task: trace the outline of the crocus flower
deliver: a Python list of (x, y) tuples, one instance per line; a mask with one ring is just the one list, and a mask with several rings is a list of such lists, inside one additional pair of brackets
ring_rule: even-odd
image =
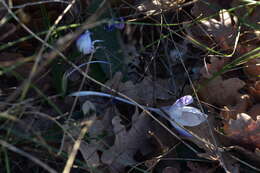
[(194, 107), (190, 106), (186, 106), (193, 102), (193, 100), (192, 96), (188, 95), (177, 100), (170, 108), (166, 110), (168, 113), (171, 119), (175, 120), (170, 122), (182, 135), (187, 136), (191, 136), (190, 134), (176, 124), (175, 122), (177, 122), (179, 125), (192, 127), (200, 124), (205, 121), (206, 121), (207, 117), (207, 115), (203, 113), (198, 109)]
[(84, 34), (82, 34), (76, 42), (77, 47), (79, 51), (86, 55), (89, 54), (94, 53), (95, 51), (94, 43), (95, 44), (97, 42), (102, 42), (102, 40), (98, 40), (92, 41), (91, 37), (90, 36), (91, 34), (89, 30), (86, 30)]
[(124, 20), (122, 16), (121, 18), (120, 16), (119, 21), (117, 21), (114, 19), (113, 19), (105, 26), (105, 30), (110, 31), (111, 31), (116, 28), (121, 30), (122, 29), (125, 27)]
[[(187, 126), (191, 127), (196, 126), (206, 121), (208, 116), (200, 111), (200, 110), (196, 108), (191, 106), (186, 106), (193, 102), (193, 100), (192, 96), (188, 95), (182, 97), (175, 102), (172, 106), (162, 107), (161, 108), (161, 109), (151, 107), (143, 106), (146, 109), (157, 113), (161, 116), (165, 117), (163, 112), (160, 110), (166, 111), (172, 120), (170, 122), (175, 129), (182, 135), (188, 137), (192, 137), (192, 135), (186, 130), (179, 126)], [(69, 95), (72, 96), (78, 96), (76, 97), (83, 96), (91, 96), (91, 95), (111, 98), (136, 106), (136, 104), (130, 101), (123, 98), (104, 93), (92, 91), (82, 91), (78, 92), (75, 92)]]

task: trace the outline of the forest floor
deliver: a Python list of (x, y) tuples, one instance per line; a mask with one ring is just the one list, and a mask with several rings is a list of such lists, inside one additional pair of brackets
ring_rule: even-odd
[(29, 0), (1, 0), (0, 7), (0, 172), (13, 173), (69, 172), (112, 173), (219, 173), (225, 172), (236, 173), (249, 173), (260, 172), (260, 12), (260, 1), (256, 0), (138, 0), (43, 0), (39, 1)]

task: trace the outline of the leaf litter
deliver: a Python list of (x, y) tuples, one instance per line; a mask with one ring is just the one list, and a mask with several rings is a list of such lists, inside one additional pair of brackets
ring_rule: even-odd
[(225, 123), (224, 129), (225, 133), (227, 133), (229, 137), (230, 137), (235, 140), (238, 144), (251, 145), (249, 146), (255, 149), (256, 147), (259, 148), (260, 146), (260, 135), (259, 131), (260, 125), (260, 116), (257, 116), (255, 121), (254, 119), (253, 119), (248, 115), (244, 113), (239, 113), (241, 114), (237, 114), (237, 116), (235, 120), (231, 119), (226, 125)]
[(126, 166), (133, 165), (137, 164), (137, 162), (134, 158), (135, 153), (139, 150), (141, 154), (146, 155), (152, 151), (152, 149), (149, 145), (147, 138), (149, 129), (150, 127), (149, 125), (151, 120), (149, 116), (148, 116), (144, 113), (139, 114), (138, 110), (136, 108), (136, 111), (133, 116), (132, 119), (133, 123), (131, 127), (127, 132), (125, 128), (121, 123), (121, 119), (119, 116), (115, 116), (112, 120), (113, 128), (113, 130), (115, 134), (115, 140), (114, 145), (107, 150), (102, 154), (102, 158), (101, 158), (104, 163), (108, 164), (111, 169), (115, 171), (111, 171), (113, 172), (122, 172)]
[[(110, 87), (118, 92), (122, 93), (139, 103), (143, 105), (153, 105), (156, 100), (169, 100), (173, 97), (172, 92), (173, 94), (173, 89), (171, 85), (170, 79), (158, 79), (154, 81), (152, 79), (150, 76), (146, 77), (140, 82), (135, 84), (131, 81), (122, 82), (123, 74), (119, 72), (115, 74), (113, 78), (106, 83), (106, 86)], [(104, 88), (102, 91), (110, 93), (110, 91)]]
[[(66, 125), (66, 128), (70, 131), (74, 138), (76, 138), (79, 133), (80, 127), (83, 125), (88, 127), (88, 136), (87, 141), (82, 141), (79, 150), (83, 157), (85, 161), (91, 169), (95, 169), (96, 168), (102, 164), (98, 152), (102, 151), (112, 143), (113, 143), (114, 134), (113, 132), (113, 128), (111, 120), (114, 116), (117, 116), (118, 112), (116, 109), (111, 107), (106, 110), (105, 114), (101, 117), (97, 117), (97, 115), (95, 114), (84, 120), (80, 120), (79, 122), (70, 123)], [(69, 152), (69, 149), (73, 143), (72, 139), (68, 136), (64, 137), (67, 139), (64, 144), (67, 151)], [(104, 137), (98, 137), (103, 135), (106, 134), (106, 136)], [(93, 103), (87, 104), (92, 106), (93, 108)], [(86, 106), (83, 108), (86, 109)]]
[[(164, 127), (154, 122), (151, 117), (128, 100), (127, 104), (118, 103), (116, 98), (118, 93), (125, 95), (156, 115), (162, 113), (161, 108), (169, 117), (157, 116), (160, 121), (179, 135), (182, 143), (184, 140), (197, 145), (197, 156), (203, 157), (213, 161), (218, 161), (226, 172), (242, 172), (243, 168), (237, 164), (245, 165), (255, 170), (259, 164), (260, 132), (260, 118), (259, 55), (241, 57), (245, 54), (259, 47), (259, 5), (252, 3), (233, 10), (227, 9), (247, 3), (235, 0), (224, 2), (213, 0), (208, 1), (195, 1), (190, 7), (192, 16), (199, 20), (193, 25), (185, 27), (186, 35), (182, 38), (185, 45), (185, 53), (190, 51), (185, 43), (196, 40), (196, 45), (204, 51), (205, 60), (203, 65), (202, 57), (195, 60), (199, 62), (199, 79), (192, 80), (196, 84), (199, 99), (206, 103), (203, 107), (205, 111), (197, 108), (200, 103), (195, 102), (190, 106), (183, 105), (178, 107), (179, 99), (187, 93), (176, 93), (176, 88), (173, 84), (172, 77), (159, 77), (152, 73), (146, 72), (137, 80), (131, 81), (125, 73), (117, 72), (105, 83), (106, 87), (99, 88), (88, 86), (89, 91), (97, 91), (106, 94), (106, 98), (96, 98), (96, 96), (88, 96), (88, 101), (81, 99), (82, 113), (84, 118), (65, 122), (63, 126), (70, 134), (65, 134), (64, 149), (69, 153), (82, 127), (88, 127), (88, 131), (79, 148), (80, 153), (88, 167), (86, 170), (91, 171), (101, 170), (105, 165), (110, 172), (126, 172), (130, 167), (150, 170), (155, 173), (161, 163), (165, 164), (158, 172), (218, 172), (219, 164), (212, 168), (194, 161), (185, 161), (185, 167), (178, 166), (174, 167), (175, 162), (164, 162), (163, 158), (173, 145), (177, 145), (179, 140), (167, 132)], [(144, 18), (154, 17), (153, 20), (159, 19), (157, 14), (170, 15), (180, 10), (185, 1), (170, 1), (166, 0), (158, 1), (143, 0), (139, 2), (129, 1), (129, 3), (136, 7), (135, 14), (131, 14), (131, 10), (118, 13), (127, 14), (125, 18), (118, 18), (113, 16), (112, 19), (123, 19), (120, 28), (122, 34), (131, 27), (138, 27), (127, 24), (129, 18), (142, 14)], [(16, 61), (22, 62), (28, 55), (23, 55), (23, 51), (28, 50), (35, 51), (35, 40), (24, 42), (17, 45), (17, 52), (11, 49), (0, 54), (5, 58), (0, 60), (1, 67), (8, 68), (16, 65)], [(21, 19), (35, 31), (43, 31), (43, 17), (36, 15), (35, 20), (30, 19), (39, 11), (34, 7), (29, 7), (19, 13)], [(17, 32), (24, 36), (19, 27), (12, 23), (4, 26), (10, 28), (10, 32), (0, 38), (1, 42), (13, 40)], [(138, 39), (140, 45), (135, 45), (138, 57), (144, 57), (155, 56), (149, 53), (149, 48), (144, 53), (139, 47), (144, 47), (142, 39), (150, 40), (134, 34), (132, 39)], [(86, 45), (78, 45), (80, 51), (87, 55), (91, 52), (95, 56), (94, 45), (88, 32)], [(165, 50), (170, 53), (170, 57), (174, 68), (182, 65), (180, 58), (184, 55), (178, 52)], [(30, 71), (32, 64), (30, 62), (16, 68), (15, 71), (26, 77)], [(240, 69), (229, 69), (220, 75), (222, 69), (238, 59), (242, 59), (238, 63)], [(50, 22), (60, 12), (62, 8), (46, 6), (51, 15)], [(72, 11), (75, 16), (80, 9), (76, 5)], [(177, 78), (184, 79), (183, 74), (173, 74)], [(185, 64), (194, 60), (182, 58)], [(66, 22), (74, 19), (70, 16), (66, 16)], [(158, 45), (158, 54), (161, 58), (161, 47)], [(120, 2), (113, 2), (113, 7), (117, 6)], [(130, 40), (131, 44), (136, 43), (138, 40)], [(174, 153), (173, 158), (179, 158), (178, 154)], [(1, 28), (0, 32), (3, 33), (6, 28)], [(180, 133), (180, 130), (185, 130), (185, 134)], [(156, 143), (151, 143), (151, 136)], [(175, 116), (180, 115), (179, 121)], [(179, 26), (186, 26), (185, 22)], [(97, 103), (100, 99), (104, 103)], [(166, 46), (170, 43), (163, 42)], [(123, 8), (127, 4), (121, 4)], [(145, 25), (139, 28), (143, 30)], [(2, 78), (6, 79), (6, 73)], [(103, 61), (110, 63), (107, 59)], [(171, 117), (174, 121), (167, 119)]]

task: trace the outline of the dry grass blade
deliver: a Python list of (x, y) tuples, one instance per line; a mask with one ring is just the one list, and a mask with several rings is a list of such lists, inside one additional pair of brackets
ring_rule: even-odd
[(84, 127), (83, 127), (78, 138), (75, 142), (71, 152), (68, 159), (63, 171), (63, 173), (69, 173), (71, 169), (75, 159), (78, 151), (80, 147), (81, 142), (85, 135), (88, 129), (86, 126)]

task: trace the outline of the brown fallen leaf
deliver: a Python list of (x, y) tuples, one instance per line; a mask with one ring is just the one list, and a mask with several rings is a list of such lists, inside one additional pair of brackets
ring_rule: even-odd
[(244, 70), (245, 74), (249, 77), (250, 80), (259, 80), (260, 78), (260, 58), (256, 58), (256, 59), (249, 60), (245, 65)]
[[(107, 82), (106, 81), (106, 85), (119, 92), (124, 94), (134, 100), (140, 104), (147, 105), (153, 105), (156, 100), (156, 99), (163, 100), (167, 100), (172, 98), (173, 96), (170, 94), (172, 89), (172, 86), (169, 79), (158, 79), (154, 81), (153, 81), (151, 77), (146, 77), (139, 83), (133, 84), (133, 81), (121, 82), (122, 78), (122, 73), (118, 72), (117, 72), (112, 79)], [(111, 91), (103, 88), (102, 90), (109, 93), (113, 94), (115, 93), (111, 93)]]
[(228, 123), (225, 124), (224, 128), (224, 132), (231, 138), (235, 141), (236, 141), (238, 145), (243, 145), (243, 146), (247, 145), (247, 147), (253, 148), (258, 147), (256, 148), (260, 148), (260, 116), (257, 116), (257, 120), (253, 120), (250, 116), (244, 113), (240, 113), (242, 114), (238, 114), (236, 120), (231, 119)]
[(206, 102), (209, 103), (219, 105), (217, 106), (235, 105), (236, 101), (237, 95), (240, 95), (238, 91), (239, 90), (244, 87), (245, 83), (241, 80), (238, 78), (232, 78), (225, 80), (223, 80), (221, 76), (219, 76), (210, 81), (204, 86), (200, 89), (198, 93), (201, 99)]
[(214, 73), (219, 72), (222, 68), (229, 60), (229, 58), (223, 58), (221, 59), (217, 57), (212, 56), (214, 57), (210, 57), (210, 63), (207, 63), (206, 66), (203, 67), (200, 71), (201, 74), (203, 78), (205, 78), (209, 79)]
[(258, 81), (256, 81), (253, 86), (250, 86), (249, 88), (249, 92), (251, 95), (253, 97), (257, 100), (255, 101), (260, 101), (260, 80)]
[(115, 139), (114, 145), (107, 150), (103, 152), (101, 159), (103, 163), (104, 163), (110, 166), (111, 172), (122, 172), (126, 166), (128, 166), (133, 165), (137, 163), (135, 159), (134, 158), (135, 153), (138, 151), (147, 153), (152, 151), (149, 151), (149, 146), (147, 142), (147, 134), (149, 130), (149, 126), (151, 119), (144, 113), (139, 114), (137, 108), (136, 111), (132, 118), (132, 125), (131, 129), (127, 131), (124, 125), (121, 124), (121, 117), (117, 116), (113, 118), (112, 123), (114, 127)]

